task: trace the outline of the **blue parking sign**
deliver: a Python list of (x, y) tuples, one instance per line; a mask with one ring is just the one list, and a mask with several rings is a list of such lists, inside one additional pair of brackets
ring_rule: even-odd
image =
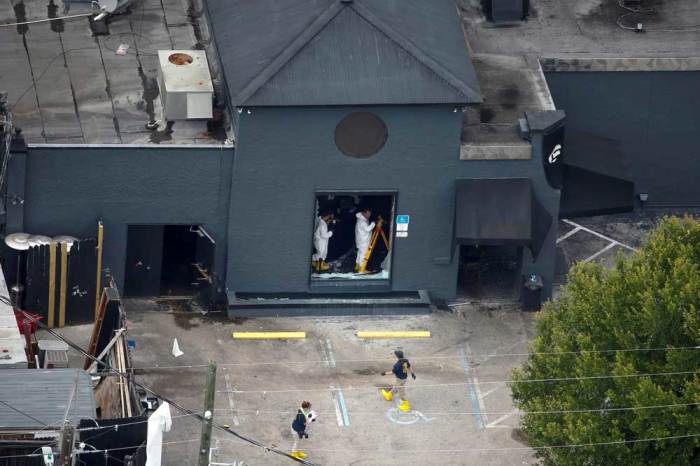
[(399, 224), (409, 224), (410, 220), (410, 216), (408, 215), (397, 215), (396, 219), (396, 223)]

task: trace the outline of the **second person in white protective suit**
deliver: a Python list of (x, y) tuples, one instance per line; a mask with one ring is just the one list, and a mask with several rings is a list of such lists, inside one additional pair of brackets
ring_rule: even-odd
[(327, 272), (331, 267), (326, 263), (326, 259), (328, 251), (329, 240), (333, 236), (333, 232), (329, 230), (329, 226), (334, 220), (334, 215), (327, 211), (321, 213), (317, 220), (313, 241), (315, 250), (315, 252), (312, 257), (312, 265), (317, 272)]
[(372, 212), (370, 208), (365, 208), (356, 214), (355, 239), (355, 244), (357, 248), (357, 252), (355, 268), (355, 272), (360, 272), (370, 245), (371, 235), (375, 227), (375, 222), (369, 222)]

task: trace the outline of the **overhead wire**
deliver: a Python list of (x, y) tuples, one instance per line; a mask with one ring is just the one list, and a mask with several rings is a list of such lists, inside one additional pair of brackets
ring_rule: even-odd
[[(539, 383), (569, 381), (611, 379), (671, 376), (684, 375), (699, 375), (700, 371), (680, 371), (676, 372), (637, 373), (631, 374), (617, 374), (588, 376), (566, 377), (516, 380), (515, 379), (495, 381), (470, 381), (446, 383), (422, 384), (416, 384), (412, 385), (412, 389), (458, 386), (474, 386), (492, 384), (533, 383)], [(337, 391), (337, 388), (325, 387), (321, 388), (285, 389), (228, 390), (220, 390), (216, 393), (236, 393), (240, 394), (249, 393), (263, 393), (267, 394), (274, 393), (315, 392)], [(374, 386), (356, 387), (344, 387), (343, 390), (352, 391), (375, 391), (379, 388)]]
[[(646, 352), (700, 350), (700, 346), (686, 346), (682, 347), (631, 348), (596, 350), (557, 351), (545, 352), (499, 353), (482, 353), (468, 355), (471, 360), (501, 357), (521, 357), (532, 356), (565, 355), (600, 354), (613, 353)], [(328, 365), (328, 360), (305, 360), (303, 361), (279, 361), (257, 362), (225, 363), (217, 363), (218, 366), (226, 367), (245, 366), (290, 365)], [(207, 368), (208, 364), (197, 364), (193, 365), (145, 366), (133, 367), (135, 371), (150, 369), (178, 369)], [(433, 356), (419, 356), (410, 358), (411, 361), (434, 360), (461, 360), (465, 358), (461, 355), (437, 355)], [(386, 358), (366, 358), (334, 359), (335, 363), (385, 362), (393, 359), (386, 356)]]
[[(132, 379), (127, 375), (115, 369), (83, 350), (80, 346), (56, 332), (40, 321), (37, 321), (37, 325), (49, 333), (65, 343), (70, 347), (96, 363), (98, 367), (101, 365), (106, 369), (116, 374), (145, 391), (167, 402), (176, 409), (184, 413), (189, 414), (196, 418), (201, 422), (207, 421), (202, 414), (196, 413), (180, 405), (175, 401)], [(286, 452), (279, 449), (238, 433), (230, 428), (220, 424), (213, 424), (214, 428), (227, 433), (243, 441), (279, 455), (298, 463), (313, 466), (317, 466), (315, 463), (305, 460), (297, 458)], [(10, 301), (5, 297), (0, 295), (0, 301)], [(18, 310), (27, 317), (30, 317), (25, 311)]]
[[(700, 405), (700, 401), (691, 403), (685, 403), (661, 405), (654, 405), (630, 407), (622, 407), (600, 408), (580, 409), (558, 410), (542, 410), (522, 411), (518, 410), (504, 411), (465, 411), (461, 412), (455, 411), (421, 411), (422, 415), (441, 416), (460, 416), (478, 414), (493, 415), (518, 414), (524, 415), (565, 414), (595, 413), (616, 412), (659, 409), (666, 409), (695, 406)], [(247, 413), (286, 414), (293, 414), (295, 411), (287, 410), (270, 410), (227, 408), (219, 408), (214, 411), (220, 411), (242, 413)], [(361, 411), (351, 410), (352, 415), (377, 415), (377, 411)], [(314, 411), (318, 414), (331, 415), (335, 414), (335, 412)]]
[(53, 18), (47, 18), (29, 21), (10, 23), (0, 23), (0, 27), (10, 27), (24, 25), (35, 24), (39, 23), (55, 21), (60, 20), (73, 19), (82, 17), (93, 16), (95, 13), (86, 13), (82, 14), (76, 14)]
[[(660, 405), (655, 405), (628, 407), (594, 408), (587, 409), (557, 410), (545, 410), (523, 411), (518, 410), (517, 414), (568, 414), (585, 413), (629, 411), (678, 408), (682, 407), (699, 406), (700, 402), (694, 402), (692, 403), (684, 403)], [(296, 410), (270, 410), (231, 408), (215, 408), (214, 411), (258, 414), (262, 413), (267, 414), (278, 414), (285, 415), (294, 414)], [(125, 426), (147, 423), (149, 419), (144, 419), (136, 421), (114, 425), (99, 426), (75, 429), (76, 432), (87, 432), (101, 430), (109, 431), (110, 429), (117, 430)], [(477, 414), (477, 412), (469, 411), (422, 411), (422, 414), (434, 416), (461, 416)], [(478, 414), (495, 415), (515, 414), (512, 409), (511, 411), (479, 411)], [(376, 415), (378, 411), (361, 411), (353, 410), (352, 415)], [(328, 412), (315, 410), (318, 415), (332, 415), (336, 413), (329, 411)], [(192, 416), (191, 414), (183, 414), (170, 417), (173, 419)]]
[(19, 414), (38, 423), (39, 423), (40, 426), (44, 427), (48, 427), (48, 424), (25, 412), (17, 408), (2, 400), (0, 400), (0, 404), (1, 404), (5, 406)]
[[(700, 433), (688, 434), (658, 437), (600, 442), (596, 442), (520, 447), (480, 447), (449, 449), (396, 449), (382, 450), (383, 453), (390, 454), (402, 453), (409, 454), (419, 454), (424, 453), (428, 454), (445, 453), (491, 452), (512, 451), (525, 451), (554, 449), (577, 448), (596, 446), (605, 446), (623, 444), (633, 444), (671, 440), (676, 440), (694, 438), (700, 437)], [(106, 449), (83, 451), (78, 452), (81, 454), (89, 454), (106, 453), (123, 450), (138, 448), (141, 445), (131, 445), (133, 446), (118, 447)], [(366, 450), (350, 449), (334, 449), (310, 448), (306, 450), (313, 452), (354, 453), (366, 453)], [(199, 441), (199, 439), (189, 439), (176, 441), (164, 442), (161, 444), (166, 445), (189, 443)], [(0, 456), (0, 459), (28, 457), (38, 457), (42, 454), (31, 454)], [(236, 444), (250, 446), (248, 442), (224, 438), (219, 440), (227, 442), (231, 442)]]
[[(481, 452), (522, 451), (574, 448), (597, 446), (604, 446), (622, 444), (632, 444), (670, 440), (693, 438), (700, 437), (700, 433), (687, 434), (661, 437), (659, 437), (602, 442), (596, 442), (572, 444), (566, 444), (539, 446), (517, 447), (480, 447), (452, 449), (381, 449), (381, 453), (392, 454), (400, 453), (411, 454), (427, 453), (431, 454), (440, 453), (458, 453)], [(354, 453), (359, 453), (366, 454), (367, 450), (351, 449), (327, 449), (309, 448), (308, 451), (313, 452)], [(233, 441), (230, 439), (221, 439), (227, 442)]]
[[(259, 447), (267, 451), (273, 452), (299, 463), (303, 464), (314, 465), (314, 463), (296, 458), (284, 452), (255, 440), (246, 437), (234, 431), (229, 427), (223, 425), (215, 424), (215, 428), (231, 434), (243, 443)], [(539, 379), (532, 381), (555, 381), (629, 377), (656, 376), (664, 376), (688, 374), (697, 374), (697, 371), (684, 371), (680, 372), (672, 372), (641, 374), (633, 374), (598, 376)], [(110, 367), (84, 351), (81, 347), (39, 322), (39, 326), (67, 344), (72, 348), (99, 364), (103, 365), (108, 370), (128, 380), (128, 376)], [(179, 405), (175, 402), (164, 397), (148, 387), (132, 379), (132, 381), (136, 386), (168, 402), (186, 415), (196, 417), (201, 423), (205, 420), (203, 416)], [(258, 393), (312, 391), (320, 391), (321, 389), (309, 389), (305, 390), (261, 390), (249, 391), (235, 390), (218, 392), (249, 393)], [(454, 384), (433, 384), (419, 385), (416, 387), (462, 385), (471, 385), (475, 382), (466, 382)], [(685, 438), (689, 436), (678, 436), (673, 437), (650, 439), (642, 439), (638, 441), (664, 440), (672, 438)], [(376, 387), (346, 387), (346, 390), (363, 389), (376, 390)], [(487, 381), (482, 383), (508, 383), (511, 381)], [(560, 448), (567, 447), (567, 444), (562, 446), (540, 447), (533, 448)], [(600, 445), (616, 443), (628, 443), (628, 441), (620, 442), (605, 442)], [(581, 445), (570, 445), (569, 447), (585, 446)], [(617, 408), (608, 408), (607, 410), (612, 410)], [(523, 447), (523, 449), (530, 449), (530, 447)], [(322, 389), (326, 391), (335, 389)], [(642, 406), (635, 409), (643, 409)], [(603, 409), (590, 411), (602, 411)], [(700, 434), (694, 434), (690, 436), (696, 436)]]

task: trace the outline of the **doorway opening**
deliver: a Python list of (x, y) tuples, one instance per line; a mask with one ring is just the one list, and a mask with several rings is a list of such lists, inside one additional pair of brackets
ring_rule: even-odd
[(312, 241), (311, 280), (386, 280), (390, 278), (392, 241), (394, 225), (395, 196), (390, 194), (370, 194), (329, 193), (317, 195), (316, 200)]
[(502, 245), (498, 246), (474, 245), (461, 245), (458, 278), (458, 299), (498, 301), (511, 301), (518, 300), (522, 259), (522, 247)]
[(160, 283), (160, 296), (189, 296), (195, 294), (196, 280), (195, 269), (193, 265), (196, 261), (197, 234), (193, 230), (196, 226), (182, 225), (165, 225), (163, 235), (163, 250), (162, 269)]
[(213, 239), (200, 225), (129, 225), (127, 236), (127, 252), (124, 285), (124, 295), (132, 297), (152, 297), (156, 296), (181, 297), (189, 297), (202, 294), (203, 289), (209, 287), (213, 280), (212, 275), (215, 245)]

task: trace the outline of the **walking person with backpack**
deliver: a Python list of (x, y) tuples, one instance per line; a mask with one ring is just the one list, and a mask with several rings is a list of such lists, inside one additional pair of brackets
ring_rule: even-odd
[(399, 409), (404, 412), (410, 411), (411, 407), (409, 402), (406, 398), (405, 391), (405, 386), (409, 373), (415, 381), (416, 376), (408, 359), (406, 359), (403, 351), (399, 350), (395, 350), (394, 355), (398, 358), (391, 371), (386, 371), (382, 372), (382, 376), (393, 374), (396, 378), (391, 390), (381, 389), (382, 394), (387, 401), (392, 401), (395, 393), (400, 399)]

